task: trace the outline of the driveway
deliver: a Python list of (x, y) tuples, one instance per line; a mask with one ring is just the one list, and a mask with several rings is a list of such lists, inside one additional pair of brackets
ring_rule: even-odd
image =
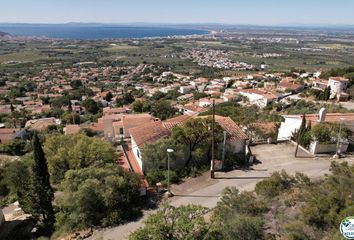
[[(305, 152), (299, 152), (300, 158), (294, 158), (295, 146), (290, 144), (280, 144), (276, 145), (259, 145), (251, 148), (252, 152), (260, 163), (255, 165), (249, 170), (236, 170), (226, 173), (216, 173), (216, 179), (210, 179), (208, 172), (197, 178), (190, 179), (179, 185), (175, 185), (171, 188), (175, 196), (170, 199), (170, 203), (175, 206), (190, 204), (198, 204), (210, 208), (215, 207), (220, 198), (222, 191), (225, 187), (232, 186), (236, 187), (241, 190), (251, 191), (255, 188), (256, 183), (269, 176), (274, 172), (284, 170), (290, 174), (294, 174), (297, 172), (301, 172), (312, 178), (318, 178), (329, 172), (330, 163), (333, 159), (331, 157), (317, 158), (309, 157)], [(143, 220), (152, 212), (148, 212), (139, 221), (116, 227), (105, 230), (97, 231), (91, 239), (128, 239), (129, 234), (133, 231), (143, 226)], [(347, 161), (352, 164), (354, 161), (354, 157), (343, 159), (335, 161)]]

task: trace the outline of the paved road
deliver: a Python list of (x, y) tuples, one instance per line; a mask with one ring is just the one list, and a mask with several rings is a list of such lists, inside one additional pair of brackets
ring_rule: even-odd
[[(216, 179), (210, 179), (208, 173), (198, 178), (188, 180), (182, 184), (177, 186), (173, 186), (172, 191), (177, 195), (171, 199), (171, 204), (177, 206), (187, 204), (199, 204), (210, 208), (215, 207), (219, 199), (223, 189), (228, 186), (234, 186), (241, 190), (253, 190), (257, 182), (267, 177), (275, 171), (285, 170), (291, 174), (298, 172), (302, 172), (312, 178), (318, 178), (329, 172), (330, 163), (332, 159), (328, 158), (313, 158), (309, 157), (304, 153), (300, 153), (301, 158), (294, 158), (295, 146), (288, 144), (281, 144), (277, 145), (259, 145), (251, 148), (253, 153), (261, 163), (253, 166), (253, 170), (244, 171), (236, 170), (226, 173), (216, 173)], [(147, 212), (141, 220), (113, 228), (96, 232), (91, 239), (127, 239), (130, 233), (142, 226), (144, 218), (152, 212)], [(352, 157), (344, 160), (354, 163), (354, 158)]]

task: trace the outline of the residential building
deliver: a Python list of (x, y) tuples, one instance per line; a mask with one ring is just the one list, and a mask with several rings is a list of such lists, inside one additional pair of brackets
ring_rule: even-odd
[(284, 78), (286, 79), (281, 80), (277, 87), (279, 90), (284, 92), (289, 91), (294, 93), (298, 93), (304, 90), (304, 85), (296, 83), (294, 79)]
[[(306, 123), (314, 126), (319, 123), (322, 122), (340, 123), (349, 130), (354, 133), (354, 113), (327, 113), (323, 107), (318, 114), (306, 114), (305, 117)], [(293, 133), (299, 129), (301, 125), (302, 121), (303, 115), (282, 115), (284, 121), (282, 122), (278, 132), (278, 140), (280, 141), (284, 140), (288, 140), (292, 137)]]
[(163, 123), (159, 120), (155, 120), (155, 121), (141, 125), (130, 130), (131, 141), (131, 145), (132, 149), (135, 159), (138, 163), (141, 170), (144, 170), (143, 165), (141, 153), (141, 149), (143, 148), (145, 144), (150, 143), (152, 143), (164, 137), (165, 137), (169, 136), (170, 132), (169, 130), (164, 127)]
[(313, 84), (312, 88), (323, 91), (328, 87), (329, 83), (329, 82), (330, 81), (321, 79), (317, 79), (313, 81), (312, 84)]
[(179, 92), (182, 94), (185, 94), (190, 93), (190, 92), (195, 90), (195, 86), (190, 85), (188, 86), (180, 86)]
[[(170, 136), (173, 127), (177, 126), (181, 126), (191, 118), (188, 116), (179, 116), (162, 122), (159, 120), (155, 120), (154, 122), (145, 124), (131, 129), (130, 131), (131, 139), (131, 147), (128, 149), (134, 154), (128, 153), (135, 158), (129, 161), (136, 161), (140, 167), (140, 171), (144, 171), (144, 163), (142, 157), (141, 152), (145, 144), (155, 142), (160, 139), (166, 137)], [(215, 120), (227, 134), (227, 145), (229, 150), (235, 153), (245, 152), (247, 136), (237, 124), (229, 117), (215, 116)], [(208, 117), (209, 116), (204, 116), (200, 118)]]
[(263, 89), (244, 89), (240, 90), (236, 90), (237, 94), (238, 94), (242, 96), (247, 97), (250, 103), (256, 105), (260, 108), (264, 108), (265, 107), (271, 103), (275, 101), (279, 100), (281, 95), (271, 91), (267, 91)]
[(47, 130), (48, 127), (54, 125), (59, 125), (61, 124), (61, 120), (53, 117), (49, 118), (47, 118), (35, 119), (27, 121), (25, 125), (25, 128), (30, 131), (43, 131)]
[(330, 86), (331, 90), (331, 95), (334, 96), (339, 94), (345, 91), (348, 85), (349, 81), (350, 80), (342, 77), (330, 77), (328, 81), (328, 86)]
[(144, 113), (142, 114), (116, 114), (106, 115), (99, 119), (99, 122), (103, 123), (104, 129), (104, 135), (105, 139), (112, 141), (119, 141), (123, 138), (130, 138), (130, 129), (153, 121), (157, 119), (149, 114)]
[(7, 144), (12, 142), (13, 140), (18, 139), (25, 139), (27, 136), (28, 135), (25, 129), (13, 128), (0, 128), (0, 144)]

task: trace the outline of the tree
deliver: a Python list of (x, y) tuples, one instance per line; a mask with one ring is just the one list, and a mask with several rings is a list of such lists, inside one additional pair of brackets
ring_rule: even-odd
[(105, 165), (114, 163), (116, 156), (115, 151), (110, 143), (95, 137), (89, 137), (83, 134), (78, 134), (76, 135), (52, 135), (48, 136), (44, 145), (44, 149), (47, 157), (48, 157), (48, 166), (52, 181), (55, 183), (59, 183), (64, 178), (65, 172), (71, 169), (78, 169), (92, 166), (101, 167)]
[(79, 80), (74, 80), (70, 82), (70, 84), (73, 89), (77, 89), (82, 87), (83, 85), (81, 81)]
[(112, 100), (113, 96), (113, 95), (110, 91), (106, 94), (105, 99), (106, 101), (110, 102)]
[(264, 223), (261, 217), (253, 217), (242, 215), (235, 215), (223, 223), (221, 230), (222, 239), (229, 240), (259, 240), (264, 239), (264, 234), (263, 227)]
[(122, 223), (124, 221), (136, 216), (140, 211), (140, 191), (141, 179), (137, 174), (123, 171), (119, 166), (113, 165), (110, 166), (85, 168), (77, 170), (71, 170), (66, 173), (65, 179), (61, 185), (64, 192), (64, 196), (58, 200), (59, 213), (57, 215), (57, 227), (64, 231), (79, 230), (95, 226), (110, 226)]
[(96, 102), (92, 99), (89, 98), (87, 99), (83, 102), (83, 105), (88, 112), (92, 114), (96, 114), (98, 113), (100, 109), (97, 103), (98, 102)]
[(328, 101), (330, 99), (331, 91), (331, 87), (329, 86), (327, 87), (326, 88), (326, 89), (318, 95), (317, 99), (319, 100)]
[(129, 238), (131, 240), (152, 240), (163, 239), (186, 240), (193, 240), (204, 239), (207, 233), (209, 228), (209, 224), (205, 221), (204, 216), (208, 211), (208, 209), (200, 206), (194, 205), (183, 205), (178, 207), (174, 207), (164, 203), (162, 209), (158, 210), (156, 214), (149, 216), (146, 221), (144, 227), (139, 229), (132, 234)]
[(47, 162), (38, 136), (35, 132), (33, 139), (33, 156), (34, 162), (31, 168), (31, 179), (28, 191), (25, 195), (23, 201), (21, 197), (19, 200), (24, 202), (21, 204), (24, 211), (32, 215), (35, 220), (40, 222), (40, 226), (43, 231), (47, 234), (52, 232), (55, 221), (55, 217), (52, 202), (54, 199), (54, 192), (50, 184)]
[(215, 212), (216, 215), (227, 217), (228, 216), (238, 214), (243, 214), (253, 216), (258, 216), (266, 211), (266, 207), (265, 202), (261, 199), (257, 198), (254, 192), (242, 192), (240, 193), (238, 189), (234, 187), (228, 187), (223, 190), (222, 196), (216, 207)]
[(169, 101), (164, 100), (160, 100), (152, 104), (151, 109), (151, 113), (156, 117), (162, 119), (160, 120), (165, 120), (171, 117), (175, 116), (178, 111), (176, 108), (172, 107)]
[(150, 111), (150, 107), (149, 103), (140, 101), (139, 100), (134, 102), (133, 102), (132, 106), (131, 106), (134, 112), (146, 112)]
[(320, 124), (315, 126), (314, 126), (311, 132), (315, 140), (321, 143), (329, 143), (331, 140), (331, 133), (330, 129), (325, 126), (326, 125)]
[(129, 92), (128, 92), (124, 94), (122, 98), (117, 99), (117, 104), (118, 106), (122, 106), (130, 104), (134, 102), (134, 100), (135, 100), (133, 95)]
[(167, 148), (173, 148), (175, 152), (171, 153), (170, 162), (171, 168), (176, 169), (178, 166), (177, 161), (182, 163), (185, 157), (184, 154), (184, 147), (179, 145), (172, 139), (168, 138), (164, 139), (161, 139), (151, 144), (147, 144), (143, 146), (142, 153), (142, 157), (144, 160), (144, 171), (148, 172), (167, 168)]
[[(206, 145), (209, 146), (211, 145), (211, 138), (212, 134), (211, 129), (212, 118), (199, 118), (197, 119), (193, 119), (188, 121), (182, 126), (176, 126), (172, 131), (172, 138), (178, 143), (183, 145), (187, 147), (188, 153), (187, 160), (185, 166), (186, 166), (191, 162), (193, 155), (194, 151), (198, 148)], [(216, 123), (215, 131), (216, 133), (216, 137), (215, 141), (220, 143), (223, 138), (223, 132), (220, 126)]]

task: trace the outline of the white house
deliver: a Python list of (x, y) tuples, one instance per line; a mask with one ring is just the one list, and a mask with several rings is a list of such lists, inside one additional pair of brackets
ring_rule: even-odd
[(348, 79), (341, 77), (330, 77), (328, 82), (328, 86), (330, 86), (331, 90), (331, 95), (336, 95), (340, 94), (346, 90), (348, 85), (349, 79)]
[[(341, 123), (345, 128), (354, 133), (354, 113), (326, 113), (326, 109), (322, 108), (318, 114), (306, 114), (305, 119), (307, 124), (311, 124), (313, 126), (321, 122)], [(293, 133), (299, 129), (301, 125), (303, 115), (283, 115), (284, 121), (282, 122), (278, 132), (278, 141), (288, 140), (292, 137)]]
[(135, 158), (141, 170), (145, 169), (144, 168), (142, 160), (141, 150), (145, 144), (150, 143), (152, 143), (164, 137), (169, 136), (170, 132), (167, 128), (165, 128), (163, 124), (160, 120), (156, 120), (155, 122), (149, 123), (130, 129), (131, 143), (132, 150)]
[(243, 89), (237, 91), (237, 94), (247, 97), (250, 103), (253, 104), (257, 105), (259, 108), (263, 108), (267, 106), (269, 104), (279, 99), (279, 97), (272, 92), (266, 91), (262, 89)]
[[(130, 129), (131, 143), (131, 150), (135, 159), (134, 161), (139, 165), (139, 170), (142, 171), (144, 170), (144, 164), (141, 153), (142, 149), (145, 144), (155, 142), (160, 139), (169, 136), (173, 127), (177, 125), (183, 125), (191, 117), (185, 116), (180, 116), (164, 121), (157, 120), (153, 123), (149, 123)], [(246, 134), (242, 130), (230, 117), (215, 116), (215, 120), (228, 135), (228, 145), (233, 153), (245, 152), (246, 141), (248, 138)]]
[(194, 90), (195, 90), (195, 86), (189, 85), (191, 86), (180, 86), (179, 92), (182, 94), (186, 94)]

